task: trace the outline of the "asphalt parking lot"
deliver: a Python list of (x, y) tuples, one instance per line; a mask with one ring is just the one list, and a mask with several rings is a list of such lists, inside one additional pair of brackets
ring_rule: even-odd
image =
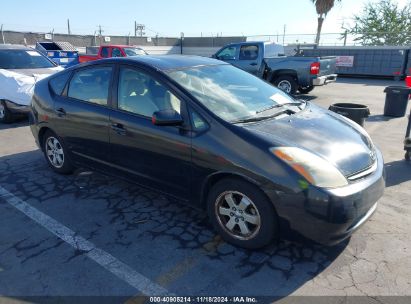
[[(265, 296), (264, 301), (270, 301), (287, 296), (361, 296), (370, 303), (388, 302), (389, 296), (411, 296), (411, 164), (404, 161), (403, 141), (408, 117), (389, 119), (383, 116), (384, 98), (383, 87), (399, 83), (391, 81), (344, 78), (333, 84), (316, 89), (306, 98), (319, 105), (326, 107), (335, 102), (351, 102), (367, 104), (372, 112), (365, 126), (374, 142), (382, 151), (385, 159), (387, 175), (387, 188), (374, 217), (347, 241), (335, 247), (324, 247), (305, 240), (290, 238), (259, 251), (248, 251), (223, 243), (211, 228), (204, 213), (192, 209), (162, 195), (114, 178), (79, 169), (73, 176), (59, 176), (48, 168), (42, 154), (36, 147), (27, 122), (22, 121), (9, 125), (0, 125), (0, 297), (0, 303), (31, 302), (43, 302), (42, 296), (107, 296), (99, 299), (98, 303), (138, 303), (140, 294), (167, 294), (201, 296)], [(84, 303), (93, 302), (89, 297)]]

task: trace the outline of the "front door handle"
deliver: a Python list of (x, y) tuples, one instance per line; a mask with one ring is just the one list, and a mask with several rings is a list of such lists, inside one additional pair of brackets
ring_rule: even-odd
[(55, 111), (58, 117), (62, 117), (66, 116), (66, 112), (64, 108), (60, 108)]
[(257, 63), (254, 62), (254, 63), (249, 64), (252, 66), (257, 66)]
[(126, 130), (122, 124), (116, 123), (111, 125), (111, 129), (114, 131), (119, 135), (125, 136), (126, 134)]

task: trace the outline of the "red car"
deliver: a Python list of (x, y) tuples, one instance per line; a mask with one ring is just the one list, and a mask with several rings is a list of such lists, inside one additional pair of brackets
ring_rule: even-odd
[(106, 45), (104, 46), (100, 46), (97, 55), (86, 54), (84, 55), (79, 55), (79, 63), (86, 62), (101, 59), (113, 57), (124, 57), (133, 56), (148, 55), (144, 50), (140, 48), (135, 46), (123, 45)]

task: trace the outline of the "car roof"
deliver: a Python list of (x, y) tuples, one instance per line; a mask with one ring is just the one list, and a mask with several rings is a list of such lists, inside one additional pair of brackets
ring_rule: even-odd
[(108, 47), (112, 47), (127, 48), (132, 48), (137, 46), (131, 45), (103, 45), (102, 47), (106, 46)]
[(136, 56), (117, 58), (111, 60), (118, 62), (138, 62), (155, 69), (163, 71), (176, 70), (193, 67), (215, 65), (227, 65), (229, 64), (215, 59), (200, 56), (180, 55), (148, 55), (144, 56)]
[(7, 44), (0, 44), (0, 50), (30, 50), (34, 50), (31, 48), (23, 45)]
[(230, 43), (224, 46), (224, 47), (238, 45), (249, 45), (262, 44), (266, 42), (260, 41), (247, 41), (245, 42), (238, 42)]

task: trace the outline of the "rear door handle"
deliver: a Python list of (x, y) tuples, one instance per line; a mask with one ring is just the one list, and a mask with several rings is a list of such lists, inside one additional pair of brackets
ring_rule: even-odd
[(257, 63), (254, 62), (254, 63), (249, 64), (252, 66), (257, 66)]
[(116, 123), (111, 125), (111, 129), (114, 131), (119, 135), (125, 136), (126, 134), (126, 130), (122, 124)]
[(58, 117), (62, 117), (66, 116), (66, 112), (64, 108), (60, 108), (56, 110), (56, 113)]

